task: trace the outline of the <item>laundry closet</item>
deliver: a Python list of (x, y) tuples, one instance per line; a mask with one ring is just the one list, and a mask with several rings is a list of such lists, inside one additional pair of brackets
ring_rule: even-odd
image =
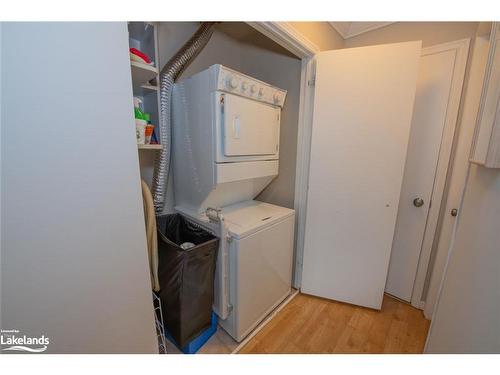
[[(216, 264), (213, 311), (218, 315), (219, 325), (239, 343), (268, 315), (291, 294), (295, 221), (294, 208), (295, 167), (301, 60), (245, 23), (220, 23), (213, 26), (213, 33), (207, 43), (185, 67), (173, 86), (171, 102), (171, 129), (168, 133), (170, 140), (157, 130), (154, 144), (138, 145), (142, 179), (151, 187), (154, 177), (154, 165), (161, 148), (170, 148), (168, 178), (164, 177), (161, 184), (166, 185), (162, 215), (179, 212), (190, 222), (203, 227), (220, 238)], [(162, 67), (199, 27), (199, 23), (129, 23), (130, 46), (150, 51)], [(157, 82), (162, 79), (157, 76), (146, 82), (136, 79), (133, 74), (134, 91), (145, 112), (155, 112), (151, 118), (158, 123), (162, 102)], [(169, 314), (169, 304), (163, 304), (164, 316)]]
[[(215, 25), (215, 30), (208, 43), (199, 54), (191, 62), (181, 74), (179, 79), (186, 78), (206, 69), (215, 64), (219, 64), (288, 91), (281, 113), (280, 142), (280, 156), (279, 173), (272, 183), (264, 189), (259, 198), (264, 201), (289, 208), (293, 208), (294, 195), (296, 150), (300, 87), (300, 76), (301, 62), (299, 58), (263, 35), (247, 24), (242, 22), (222, 22)], [(156, 27), (158, 46), (158, 56), (160, 69), (196, 31), (200, 23), (196, 22), (160, 22)], [(139, 152), (141, 167), (141, 174), (147, 182), (151, 181), (155, 156), (154, 152)], [(174, 207), (173, 185), (169, 185), (166, 206)], [(158, 113), (156, 97), (148, 95), (146, 99), (153, 103), (153, 113)], [(169, 184), (173, 184), (173, 180), (169, 178)], [(147, 43), (154, 43), (153, 39)]]
[[(344, 337), (339, 327), (349, 325), (348, 313), (360, 322), (382, 320), (382, 330), (390, 330), (383, 314), (395, 306), (419, 319), (419, 345), (410, 349), (421, 353), (431, 317), (429, 352), (446, 351), (458, 342), (468, 344), (458, 335), (451, 341), (448, 328), (460, 333), (464, 318), (454, 313), (458, 305), (479, 322), (466, 327), (471, 337), (497, 339), (475, 295), (494, 302), (487, 284), (476, 274), (498, 276), (488, 266), (495, 263), (496, 240), (498, 143), (498, 23), (391, 23), (356, 34), (361, 24), (262, 22), (127, 22), (119, 23), (1, 23), (2, 48), (2, 324), (27, 330), (22, 334), (51, 336), (48, 352), (136, 353), (175, 352), (228, 353), (262, 344), (261, 351), (339, 352), (326, 344)], [(191, 55), (167, 75), (162, 74), (163, 67), (177, 55)], [(52, 107), (35, 103), (58, 103), (57, 117)], [(173, 345), (178, 335), (189, 346)], [(165, 263), (167, 245), (175, 250)], [(473, 273), (467, 271), (470, 264), (482, 266)], [(276, 346), (263, 344), (274, 337)], [(445, 279), (449, 263), (453, 272)], [(409, 337), (403, 329), (397, 337)]]
[[(292, 285), (304, 293), (381, 310), (383, 294), (388, 293), (422, 310), (427, 297), (426, 315), (430, 320), (443, 267), (433, 275), (433, 264), (437, 254), (438, 229), (442, 227), (446, 181), (454, 143), (468, 57), (470, 40), (466, 38), (423, 46), (421, 40), (376, 44), (360, 40), (337, 50), (309, 52), (308, 58), (283, 48), (273, 35), (244, 23), (217, 23), (207, 44), (182, 71), (173, 88), (171, 143), (159, 146), (171, 148), (172, 158), (162, 214), (180, 212), (194, 222), (212, 230), (220, 239), (215, 285), (214, 308), (221, 326), (239, 343), (244, 339), (282, 302), (293, 293)], [(141, 28), (152, 33), (148, 42), (160, 70), (199, 27), (198, 23), (136, 23), (128, 23), (132, 46), (135, 33)], [(288, 228), (245, 246), (229, 244), (266, 227), (260, 221), (269, 220), (268, 224), (283, 222), (290, 222)], [(150, 91), (143, 85), (134, 89), (157, 124), (161, 103), (158, 87)], [(152, 147), (139, 147), (141, 176), (150, 186), (158, 150)], [(267, 299), (266, 308), (254, 308), (257, 301)], [(271, 263), (276, 275), (264, 273)], [(158, 77), (146, 84), (157, 85)]]

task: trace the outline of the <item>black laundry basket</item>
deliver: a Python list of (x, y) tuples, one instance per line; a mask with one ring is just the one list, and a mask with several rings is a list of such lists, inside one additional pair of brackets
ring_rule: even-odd
[[(165, 327), (175, 341), (178, 346), (183, 347), (196, 337), (211, 325), (211, 319), (214, 294), (214, 284), (215, 270), (219, 240), (214, 236), (199, 226), (188, 221), (181, 214), (171, 214), (157, 217), (158, 246), (159, 260), (158, 273), (160, 285), (160, 296), (164, 318)], [(179, 246), (186, 242), (192, 242), (195, 246), (185, 250)]]

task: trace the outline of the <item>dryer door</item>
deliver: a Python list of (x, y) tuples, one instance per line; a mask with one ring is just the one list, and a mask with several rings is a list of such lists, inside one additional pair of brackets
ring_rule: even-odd
[(220, 136), (222, 136), (222, 156), (232, 158), (236, 157), (275, 156), (277, 158), (279, 146), (280, 118), (280, 109), (264, 103), (230, 94), (221, 94), (222, 103), (221, 130)]

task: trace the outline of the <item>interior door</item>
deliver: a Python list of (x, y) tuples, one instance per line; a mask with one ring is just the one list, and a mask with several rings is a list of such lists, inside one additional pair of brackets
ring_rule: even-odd
[(372, 308), (380, 309), (385, 285), (403, 175), (414, 101), (421, 46), (420, 42), (401, 43), (321, 52), (316, 57), (316, 71), (310, 163), (302, 281), (302, 292)]
[[(436, 47), (423, 50), (420, 64), (414, 110), (403, 182), (389, 269), (385, 291), (399, 298), (409, 302), (411, 298), (426, 226), (441, 147), (447, 117), (453, 117), (449, 102), (454, 89), (460, 93), (462, 85), (456, 85), (452, 88), (456, 58), (456, 49)], [(435, 197), (435, 204), (439, 205), (440, 201)]]

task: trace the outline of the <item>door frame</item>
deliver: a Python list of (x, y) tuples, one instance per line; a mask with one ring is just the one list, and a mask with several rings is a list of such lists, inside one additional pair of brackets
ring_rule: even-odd
[[(296, 212), (296, 229), (293, 287), (300, 289), (301, 285), (307, 203), (307, 197), (312, 128), (312, 115), (314, 95), (314, 86), (315, 68), (314, 55), (322, 50), (287, 22), (248, 22), (248, 24), (300, 58), (302, 62), (301, 67), (300, 98), (297, 143), (296, 176), (295, 187), (294, 208)], [(452, 161), (451, 154), (452, 147), (455, 142), (455, 133), (459, 109), (462, 95), (464, 78), (468, 55), (470, 38), (459, 40), (424, 48), (422, 52), (428, 54), (452, 50), (456, 50), (456, 58), (453, 75), (452, 88), (452, 94), (448, 103), (445, 128), (440, 150), (436, 175), (432, 194), (434, 205), (430, 208), (428, 217), (412, 295), (411, 304), (419, 309), (423, 309), (424, 303), (421, 298), (428, 272), (428, 267), (439, 218), (440, 210), (445, 197), (444, 193), (450, 162)]]
[(296, 232), (295, 237), (294, 266), (292, 286), (300, 290), (302, 278), (302, 265), (303, 261), (307, 197), (309, 170), (309, 161), (312, 131), (312, 119), (315, 67), (314, 56), (321, 51), (319, 47), (300, 33), (287, 22), (248, 22), (248, 24), (297, 56), (301, 59), (300, 97), (297, 142), (296, 173), (294, 203)]

